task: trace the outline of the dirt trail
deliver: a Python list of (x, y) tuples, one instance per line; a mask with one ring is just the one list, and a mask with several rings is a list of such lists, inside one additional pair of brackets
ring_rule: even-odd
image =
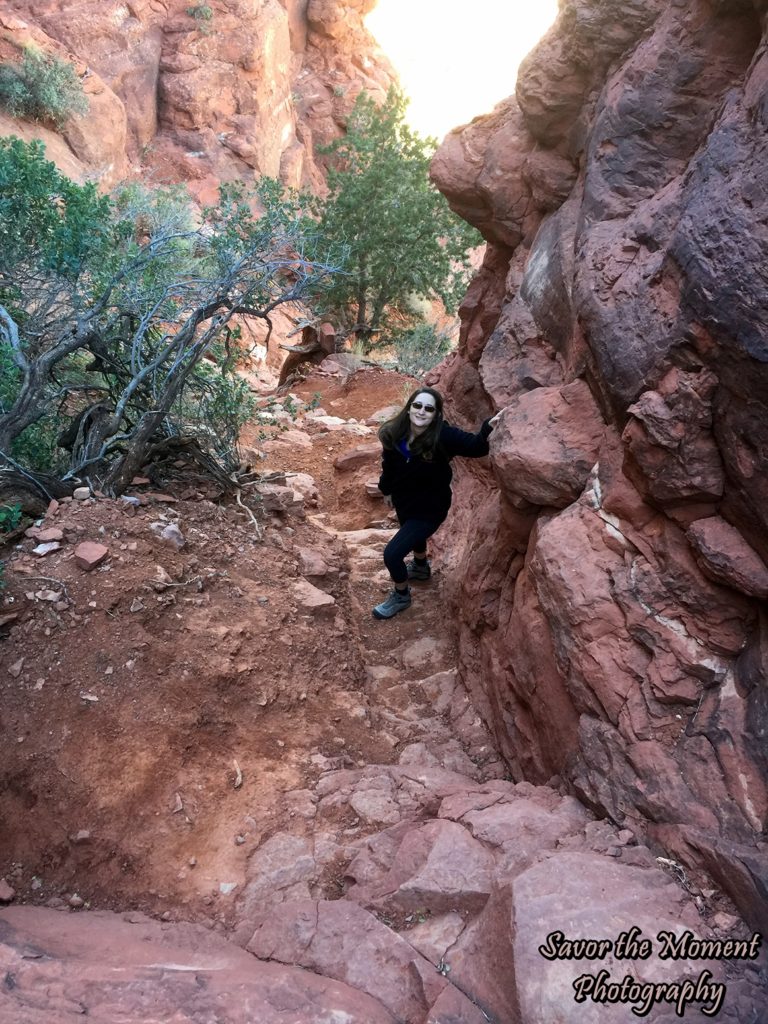
[[(413, 608), (389, 622), (374, 621), (370, 610), (387, 588), (380, 555), (389, 532), (365, 527), (386, 517), (384, 504), (365, 495), (364, 480), (378, 474), (375, 460), (348, 474), (335, 471), (332, 460), (345, 451), (375, 441), (375, 435), (313, 428), (310, 447), (277, 443), (259, 469), (312, 475), (319, 498), (308, 497), (305, 512), (268, 515), (263, 543), (237, 505), (222, 508), (204, 499), (147, 500), (139, 509), (109, 500), (65, 504), (41, 525), (63, 530), (62, 548), (40, 558), (29, 553), (37, 540), (26, 540), (7, 565), (3, 612), (19, 612), (0, 644), (2, 700), (0, 770), (7, 783), (0, 795), (0, 871), (21, 901), (60, 907), (72, 899), (94, 908), (132, 909), (213, 922), (221, 930), (235, 926), (234, 898), (243, 885), (249, 855), (270, 836), (285, 830), (308, 836), (314, 827), (312, 790), (321, 773), (329, 768), (393, 763), (443, 765), (478, 779), (502, 775), (501, 766), (466, 698), (455, 697), (454, 654), (440, 596), (441, 575), (415, 588)], [(361, 419), (400, 399), (411, 383), (400, 376), (367, 369), (348, 381), (315, 373), (293, 391), (308, 402), (317, 394), (330, 416)], [(330, 572), (309, 579), (336, 601), (329, 610), (307, 610), (296, 597), (303, 550), (324, 557)], [(107, 562), (90, 574), (74, 565), (73, 549), (80, 540), (105, 541), (111, 553)], [(188, 543), (179, 551), (160, 542), (151, 524), (178, 523)], [(436, 675), (441, 704), (415, 681)], [(45, 589), (62, 595), (62, 602), (46, 600)]]

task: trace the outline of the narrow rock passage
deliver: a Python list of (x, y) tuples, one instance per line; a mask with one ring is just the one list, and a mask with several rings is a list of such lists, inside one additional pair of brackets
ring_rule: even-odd
[(458, 679), (452, 629), (441, 594), (439, 567), (429, 582), (412, 584), (412, 607), (391, 620), (377, 621), (370, 611), (391, 586), (382, 562), (382, 552), (393, 531), (373, 528), (355, 531), (333, 531), (348, 553), (352, 602), (366, 678), (366, 690), (374, 731), (397, 752), (397, 762), (402, 765), (445, 768), (479, 781), (504, 777), (505, 769), (493, 745), (493, 741)]

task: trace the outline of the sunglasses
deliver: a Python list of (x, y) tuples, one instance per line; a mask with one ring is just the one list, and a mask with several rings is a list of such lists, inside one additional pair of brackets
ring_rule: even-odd
[(411, 403), (411, 408), (418, 410), (423, 410), (428, 413), (435, 412), (437, 406), (424, 404), (415, 401)]

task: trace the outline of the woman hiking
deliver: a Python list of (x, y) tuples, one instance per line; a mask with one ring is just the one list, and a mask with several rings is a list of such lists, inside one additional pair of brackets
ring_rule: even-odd
[[(427, 553), (427, 541), (447, 517), (452, 498), (451, 488), (452, 472), (450, 461), (456, 456), (474, 458), (485, 456), (489, 451), (488, 438), (498, 417), (486, 420), (475, 435), (447, 424), (443, 417), (443, 399), (439, 392), (429, 387), (421, 387), (412, 393), (400, 412), (382, 425), (378, 433), (383, 449), (379, 489), (394, 507), (401, 527), (384, 549), (384, 561), (394, 585), (389, 597), (372, 610), (376, 619), (389, 619), (412, 604), (408, 580), (426, 581), (432, 575)], [(412, 551), (414, 556), (406, 565), (405, 559)]]

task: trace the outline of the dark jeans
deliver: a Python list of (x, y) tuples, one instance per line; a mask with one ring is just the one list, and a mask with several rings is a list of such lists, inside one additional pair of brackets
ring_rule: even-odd
[(440, 527), (441, 522), (430, 520), (407, 519), (392, 539), (384, 549), (384, 562), (395, 584), (401, 584), (406, 582), (408, 577), (404, 559), (412, 551), (425, 551), (427, 539)]

